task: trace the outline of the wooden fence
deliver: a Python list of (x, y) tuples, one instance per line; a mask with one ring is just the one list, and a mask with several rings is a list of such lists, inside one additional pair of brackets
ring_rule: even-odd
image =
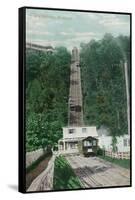
[(47, 168), (37, 177), (34, 180), (31, 184), (27, 191), (42, 191), (53, 190), (53, 182), (54, 168), (54, 164), (56, 156), (56, 154), (54, 154), (48, 164)]
[(116, 153), (109, 151), (105, 151), (105, 156), (112, 157), (112, 158), (125, 159), (130, 159), (130, 152), (114, 152)]

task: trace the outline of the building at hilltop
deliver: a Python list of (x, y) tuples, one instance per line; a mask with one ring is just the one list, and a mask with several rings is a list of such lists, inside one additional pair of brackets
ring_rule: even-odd
[(34, 50), (41, 51), (49, 53), (53, 53), (55, 50), (52, 46), (48, 45), (50, 46), (44, 46), (40, 45), (27, 42), (26, 44), (26, 48), (29, 49)]

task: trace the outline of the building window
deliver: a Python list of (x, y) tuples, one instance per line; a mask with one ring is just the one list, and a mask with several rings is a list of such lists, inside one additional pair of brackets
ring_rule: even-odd
[(70, 148), (73, 149), (77, 149), (77, 147), (78, 147), (76, 143), (70, 143)]
[(70, 144), (71, 149), (75, 149), (75, 144), (73, 143)]
[(87, 129), (86, 128), (82, 128), (82, 133), (86, 133), (87, 131)]
[(92, 145), (92, 144), (89, 140), (88, 142), (88, 146), (91, 147)]
[(84, 141), (84, 147), (88, 146), (87, 145), (87, 141)]
[(89, 141), (84, 141), (84, 147), (91, 147), (92, 145), (93, 144)]
[(96, 140), (93, 140), (93, 146), (96, 146)]
[(69, 129), (69, 134), (71, 134), (75, 133), (75, 129)]
[(128, 146), (130, 146), (130, 139), (128, 139)]
[(86, 144), (84, 140), (83, 142), (83, 146), (86, 146)]

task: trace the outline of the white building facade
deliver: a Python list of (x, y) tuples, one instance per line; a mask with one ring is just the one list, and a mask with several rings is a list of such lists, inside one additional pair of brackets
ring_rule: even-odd
[[(116, 137), (117, 141), (116, 145), (117, 147), (117, 152), (130, 152), (130, 135), (126, 134), (128, 135), (118, 136)], [(103, 135), (98, 138), (99, 139), (98, 143), (99, 147), (105, 150), (106, 151), (110, 151), (111, 153), (112, 149), (112, 136), (107, 136)]]
[(95, 126), (87, 127), (89, 126), (84, 126), (80, 127), (63, 127), (63, 138), (58, 141), (58, 149), (60, 153), (79, 153), (78, 144), (79, 141), (90, 136), (93, 137), (95, 137), (97, 140), (98, 136), (97, 131)]

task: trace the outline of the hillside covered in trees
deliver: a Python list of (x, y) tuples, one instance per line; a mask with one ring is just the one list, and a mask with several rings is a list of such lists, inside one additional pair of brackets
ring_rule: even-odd
[(124, 67), (124, 61), (126, 60), (128, 64), (128, 77), (130, 81), (130, 38), (126, 36), (121, 36), (114, 38), (111, 34), (106, 34), (103, 39), (98, 41), (92, 40), (86, 44), (81, 44), (80, 60), (82, 85), (83, 95), (84, 122), (88, 125), (96, 125), (98, 129), (102, 126), (110, 129), (110, 134), (114, 136), (119, 135), (127, 134), (128, 130), (127, 126), (127, 115), (126, 92), (125, 74)]
[[(98, 128), (103, 127), (110, 129), (110, 134), (114, 136), (127, 134), (128, 130), (127, 117), (126, 87), (124, 65), (125, 59), (128, 64), (128, 71), (129, 87), (130, 85), (130, 38), (126, 36), (121, 36), (114, 38), (111, 34), (107, 34), (99, 41), (92, 40), (86, 44), (81, 43), (80, 58), (81, 76), (83, 97), (84, 123), (89, 126), (94, 125)], [(27, 49), (26, 54), (26, 151), (32, 151), (41, 148), (46, 149), (49, 145), (53, 147), (62, 136), (62, 127), (67, 125), (68, 117), (68, 102), (70, 78), (70, 70), (71, 56), (65, 47), (60, 47), (55, 49), (55, 53), (47, 53), (31, 49)]]
[(30, 49), (27, 49), (26, 54), (26, 151), (32, 151), (36, 149), (42, 148), (44, 149), (50, 145), (53, 147), (62, 136), (62, 127), (67, 124), (68, 110), (67, 102), (68, 102), (69, 85), (70, 71), (70, 64), (71, 58), (70, 54), (65, 47), (60, 47), (55, 49), (55, 52), (52, 54), (34, 50)]

